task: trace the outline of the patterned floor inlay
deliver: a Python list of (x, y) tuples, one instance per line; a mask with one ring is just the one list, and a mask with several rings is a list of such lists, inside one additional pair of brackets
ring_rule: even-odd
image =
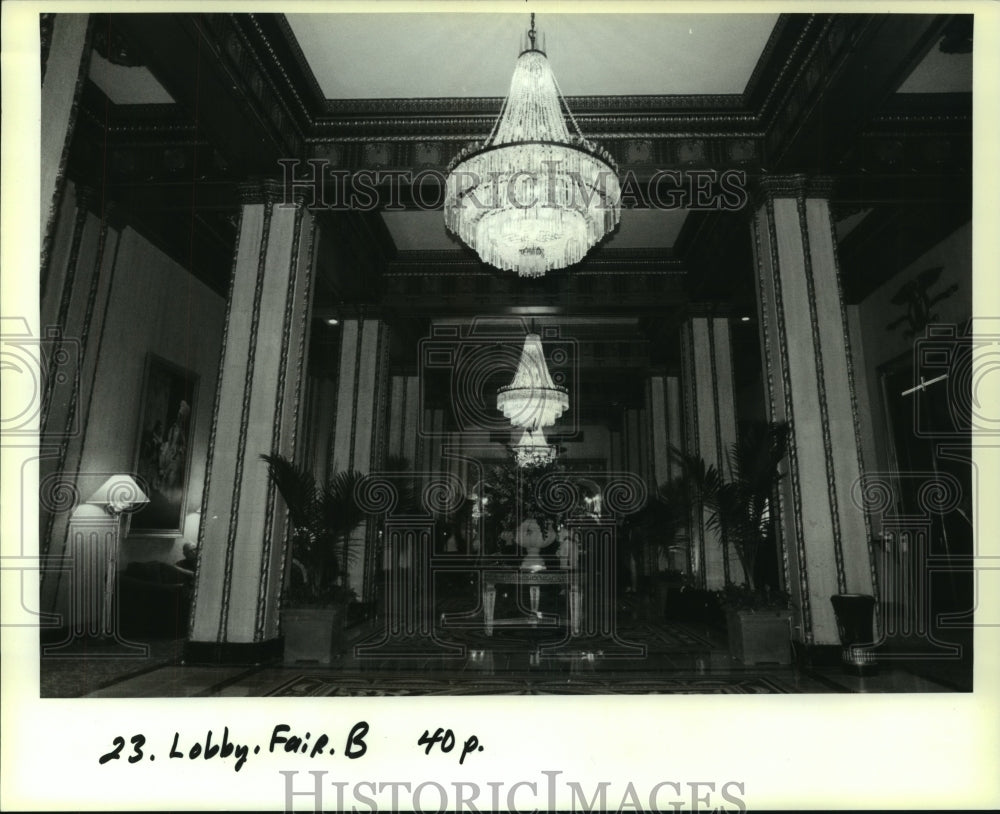
[[(496, 627), (492, 635), (487, 636), (481, 625), (463, 628), (452, 627), (442, 629), (438, 634), (443, 641), (463, 644), (472, 650), (513, 651), (523, 651), (565, 640), (568, 634), (565, 628)], [(708, 651), (713, 646), (711, 641), (686, 627), (668, 622), (656, 625), (643, 623), (621, 626), (616, 633), (619, 641), (644, 644), (649, 653), (691, 654)]]
[(575, 694), (784, 694), (801, 692), (791, 684), (771, 675), (725, 675), (719, 676), (689, 675), (622, 679), (601, 675), (586, 677), (555, 678), (545, 675), (537, 677), (490, 677), (474, 678), (466, 676), (459, 680), (418, 675), (346, 675), (332, 672), (328, 674), (309, 673), (296, 675), (266, 693), (265, 697), (327, 697), (336, 696), (359, 697), (432, 695), (552, 695)]

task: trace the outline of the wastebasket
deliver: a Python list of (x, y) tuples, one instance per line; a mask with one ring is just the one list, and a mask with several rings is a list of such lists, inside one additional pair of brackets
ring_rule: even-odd
[(842, 594), (832, 596), (831, 600), (837, 621), (839, 637), (842, 645), (842, 662), (845, 672), (860, 676), (873, 675), (878, 672), (878, 666), (875, 658), (873, 629), (875, 602), (874, 596), (861, 594)]

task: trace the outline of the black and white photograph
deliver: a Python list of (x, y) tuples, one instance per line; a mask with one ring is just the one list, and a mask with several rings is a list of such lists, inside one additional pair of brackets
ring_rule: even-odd
[[(1000, 319), (995, 288), (1000, 15), (989, 3), (913, 5), (451, 3), (97, 4), (11, 2), (4, 7), (3, 434), (4, 708), (4, 764), (33, 766), (7, 797), (10, 810), (227, 808), (281, 810), (704, 810), (992, 807), (1000, 803), (997, 687), (1000, 574), (993, 503), (1000, 452)], [(58, 762), (82, 787), (41, 780)]]

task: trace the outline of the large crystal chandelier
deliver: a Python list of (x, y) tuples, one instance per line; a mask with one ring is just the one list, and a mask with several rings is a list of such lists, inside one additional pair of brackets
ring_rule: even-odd
[(510, 385), (500, 388), (497, 395), (497, 407), (514, 426), (533, 431), (552, 425), (570, 405), (566, 388), (555, 385), (546, 365), (540, 335), (530, 332), (526, 337), (516, 373)]
[[(534, 13), (531, 15), (530, 47), (519, 55), (502, 112), (487, 140), (467, 146), (449, 164), (445, 200), (445, 225), (490, 265), (532, 278), (579, 262), (591, 248), (618, 225), (620, 214), (620, 188), (615, 164), (607, 152), (584, 138), (564, 100), (544, 52), (535, 47)], [(565, 108), (576, 134), (570, 134), (561, 107)]]

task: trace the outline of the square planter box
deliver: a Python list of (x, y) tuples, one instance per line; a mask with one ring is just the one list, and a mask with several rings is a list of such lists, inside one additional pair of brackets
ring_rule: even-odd
[(282, 609), (281, 614), (281, 627), (284, 638), (284, 660), (285, 664), (300, 662), (316, 662), (322, 664), (329, 664), (342, 647), (346, 613), (346, 606), (336, 606), (328, 608), (300, 608)]
[(730, 653), (732, 657), (748, 665), (763, 663), (775, 663), (781, 665), (791, 664), (791, 614), (789, 610), (734, 611), (730, 610), (727, 614), (727, 625)]

